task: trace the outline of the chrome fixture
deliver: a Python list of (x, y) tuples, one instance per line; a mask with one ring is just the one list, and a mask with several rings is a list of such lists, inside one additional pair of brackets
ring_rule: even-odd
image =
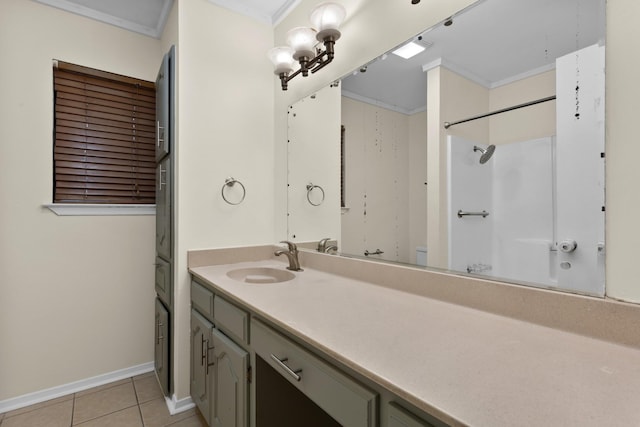
[(460, 210), (457, 213), (458, 218), (461, 218), (465, 216), (481, 216), (484, 218), (485, 218), (490, 214), (484, 210), (481, 212), (468, 212)]
[[(314, 183), (310, 183), (306, 185), (307, 193), (307, 199), (309, 203), (313, 206), (319, 206), (323, 203), (325, 198), (325, 194), (324, 190), (321, 186), (317, 185), (312, 184)], [(315, 189), (319, 190), (319, 191), (321, 195), (321, 199), (316, 203), (314, 203), (311, 199), (312, 193)]]
[[(275, 47), (269, 50), (268, 56), (274, 65), (274, 74), (278, 75), (281, 81), (282, 90), (287, 90), (288, 82), (301, 73), (304, 78), (308, 76), (309, 71), (315, 73), (333, 60), (334, 56), (334, 45), (341, 35), (339, 28), (346, 16), (346, 10), (341, 4), (330, 2), (326, 2), (318, 5), (311, 11), (310, 18), (313, 28), (297, 27), (290, 30), (287, 34), (287, 46)], [(294, 61), (298, 61), (300, 68), (292, 74)], [(316, 41), (324, 44), (324, 50), (317, 48)]]
[(492, 156), (495, 150), (495, 145), (489, 145), (486, 149), (476, 146), (473, 147), (474, 152), (480, 151), (482, 154), (480, 158), (480, 164), (483, 164), (487, 162)]
[(554, 100), (557, 99), (555, 95), (551, 96), (524, 103), (490, 112), (465, 119), (454, 122), (444, 122), (444, 128), (448, 129), (452, 126), (459, 124), (468, 122), (483, 118), (489, 117), (493, 115), (499, 114), (526, 107)]
[(298, 256), (298, 251), (297, 247), (294, 243), (287, 241), (282, 241), (279, 243), (285, 243), (288, 247), (288, 251), (282, 250), (278, 250), (273, 253), (277, 256), (284, 254), (288, 259), (290, 265), (286, 268), (292, 271), (304, 271), (300, 267)]
[[(232, 177), (226, 178), (221, 190), (221, 196), (225, 202), (231, 205), (237, 205), (243, 202), (245, 198), (246, 194), (246, 190), (243, 184), (239, 181)], [(237, 183), (241, 187), (242, 195), (238, 201), (230, 201), (225, 194), (225, 188), (231, 188)]]
[(480, 274), (485, 273), (492, 270), (492, 266), (488, 264), (479, 263), (477, 264), (468, 265), (466, 269), (468, 274), (469, 273), (475, 273)]
[(326, 253), (333, 254), (335, 254), (338, 250), (338, 246), (336, 245), (331, 245), (327, 247), (326, 248), (324, 252)]
[(323, 254), (326, 250), (327, 248), (327, 242), (331, 239), (329, 238), (322, 238), (318, 243), (317, 248), (317, 252), (322, 252)]
[(574, 252), (577, 248), (577, 243), (575, 240), (567, 239), (562, 241), (559, 244), (559, 250), (564, 253), (569, 253)]
[(379, 255), (385, 253), (379, 249), (377, 249), (373, 252), (369, 252), (368, 250), (365, 250), (364, 254), (365, 256), (374, 255)]

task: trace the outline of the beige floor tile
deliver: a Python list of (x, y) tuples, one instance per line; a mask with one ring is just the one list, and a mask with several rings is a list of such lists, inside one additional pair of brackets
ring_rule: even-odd
[(127, 408), (137, 405), (137, 402), (132, 382), (123, 384), (100, 391), (76, 397), (75, 401), (73, 419), (74, 425), (105, 415)]
[(79, 425), (82, 427), (143, 427), (143, 424), (138, 406), (135, 406), (91, 420)]
[[(57, 404), (64, 401), (73, 400), (73, 393), (68, 395), (64, 396), (39, 403), (25, 407), (10, 411), (5, 414), (7, 417), (33, 411), (34, 410)], [(0, 418), (1, 421), (1, 415)]]
[(164, 398), (158, 399), (147, 402), (140, 405), (140, 409), (142, 413), (144, 426), (147, 427), (163, 427), (186, 419), (197, 414), (194, 408), (171, 416), (167, 408)]
[(39, 408), (31, 411), (22, 413), (12, 416), (6, 415), (2, 422), (2, 427), (69, 427), (71, 424), (71, 420), (73, 408), (73, 400), (67, 400)]
[(169, 427), (208, 427), (205, 421), (198, 413), (188, 418), (169, 425)]
[(1, 414), (0, 415), (0, 424), (2, 422), (2, 418), (3, 419), (5, 414), (3, 413)]
[(134, 384), (137, 397), (140, 404), (149, 401), (161, 398), (163, 397), (162, 391), (154, 374), (150, 376), (140, 377), (134, 378)]
[(140, 379), (145, 378), (151, 376), (155, 377), (155, 371), (151, 370), (153, 371), (146, 372), (146, 373), (135, 376), (133, 378), (134, 381)]
[(99, 386), (82, 391), (75, 394), (76, 398), (80, 397), (97, 392), (109, 389), (118, 386), (132, 382), (131, 378), (124, 379), (109, 383)]

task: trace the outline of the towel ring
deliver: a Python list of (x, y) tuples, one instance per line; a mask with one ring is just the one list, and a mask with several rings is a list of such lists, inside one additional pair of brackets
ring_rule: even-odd
[[(246, 194), (246, 190), (243, 184), (239, 181), (232, 177), (226, 178), (221, 190), (221, 196), (225, 202), (231, 205), (238, 205), (244, 201)], [(241, 199), (237, 202), (233, 202), (229, 201), (225, 195), (225, 187), (233, 187), (236, 183), (239, 184), (242, 189), (242, 195)]]
[[(314, 206), (320, 206), (324, 201), (325, 197), (325, 193), (322, 187), (317, 185), (312, 184), (314, 183), (310, 183), (306, 186), (307, 190), (307, 199), (310, 204)], [(316, 188), (320, 190), (322, 194), (322, 198), (319, 203), (313, 203), (310, 196), (312, 191)]]

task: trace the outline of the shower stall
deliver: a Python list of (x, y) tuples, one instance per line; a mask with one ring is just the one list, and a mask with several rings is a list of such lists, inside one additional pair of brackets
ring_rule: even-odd
[[(501, 144), (493, 146), (449, 134), (447, 144), (448, 174), (448, 260), (450, 269), (520, 282), (596, 295), (604, 295), (604, 48), (596, 45), (557, 59), (556, 71), (556, 135)], [(579, 85), (575, 79), (579, 70), (580, 76)]]

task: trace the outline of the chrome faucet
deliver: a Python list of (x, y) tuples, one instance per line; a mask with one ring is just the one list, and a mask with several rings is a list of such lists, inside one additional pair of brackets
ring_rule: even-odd
[(323, 253), (327, 251), (327, 242), (331, 239), (329, 238), (322, 238), (318, 243), (317, 248), (317, 252), (319, 252)]
[(338, 251), (338, 247), (335, 245), (329, 245), (331, 246), (327, 246), (325, 250), (325, 253), (334, 253)]
[(279, 243), (286, 243), (288, 246), (288, 251), (282, 250), (278, 250), (273, 253), (277, 256), (279, 256), (283, 254), (287, 257), (289, 261), (289, 265), (288, 269), (292, 271), (304, 271), (300, 266), (298, 258), (298, 251), (297, 247), (294, 243), (287, 241), (282, 241)]

